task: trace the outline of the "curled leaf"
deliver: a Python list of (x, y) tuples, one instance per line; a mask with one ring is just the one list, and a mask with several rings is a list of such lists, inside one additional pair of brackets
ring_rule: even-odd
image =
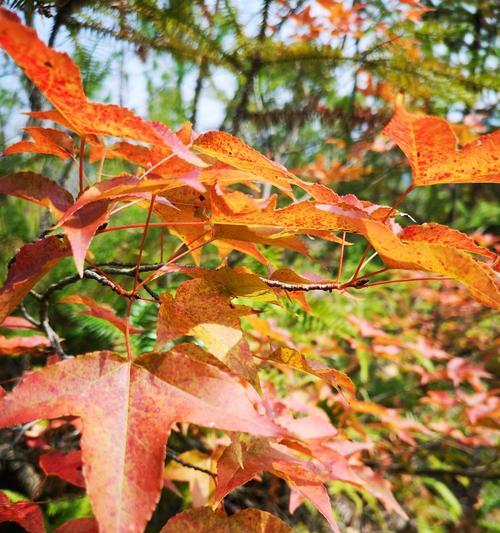
[(68, 134), (60, 130), (50, 128), (32, 127), (24, 128), (33, 139), (33, 142), (27, 141), (20, 141), (10, 146), (5, 150), (4, 155), (8, 155), (16, 153), (22, 153), (31, 152), (45, 154), (54, 155), (63, 160), (67, 159), (75, 153), (75, 147), (71, 138)]
[(317, 376), (337, 389), (347, 392), (350, 397), (354, 397), (356, 392), (355, 386), (347, 375), (335, 369), (327, 367), (316, 361), (308, 359), (299, 351), (286, 347), (280, 347), (271, 354), (266, 360), (282, 364), (301, 371)]
[(398, 104), (394, 115), (383, 131), (389, 137), (397, 144), (407, 157), (413, 172), (413, 181), (415, 186), (419, 186), (449, 183), (471, 183), (500, 182), (500, 157), (499, 153), (500, 143), (500, 130), (482, 136), (459, 149), (456, 135), (451, 125), (444, 119), (437, 117), (410, 113)]

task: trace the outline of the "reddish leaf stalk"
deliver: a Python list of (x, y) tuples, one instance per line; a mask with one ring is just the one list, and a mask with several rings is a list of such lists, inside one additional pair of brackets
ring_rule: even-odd
[[(415, 188), (414, 184), (411, 184), (396, 200), (382, 221), (384, 223), (387, 221), (394, 211), (409, 194)], [(368, 254), (372, 247), (371, 243), (368, 243), (352, 277), (353, 281), (354, 280), (358, 279), (358, 275), (366, 259)]]
[(365, 274), (359, 277), (358, 280), (363, 279), (369, 278), (382, 273), (389, 271), (390, 269), (386, 267), (383, 268), (370, 273)]
[(132, 351), (130, 333), (130, 318), (133, 301), (131, 298), (128, 303), (127, 308), (125, 319), (126, 320), (125, 331), (125, 340), (127, 355), (128, 362), (132, 362), (133, 357), (132, 355)]
[[(212, 240), (205, 242), (201, 243), (193, 248), (189, 248), (171, 259), (166, 263), (163, 266), (171, 264), (185, 256), (210, 243)], [(157, 279), (161, 276), (158, 275), (158, 271), (155, 271), (137, 286), (137, 290), (138, 290), (151, 281)], [(160, 275), (164, 275), (167, 273), (163, 273)], [(200, 235), (196, 240), (201, 237)]]
[(148, 211), (143, 233), (139, 250), (138, 260), (137, 261), (135, 273), (134, 282), (133, 292), (135, 295), (136, 291), (138, 282), (139, 271), (142, 261), (143, 252), (146, 238), (151, 219), (154, 203), (156, 198), (156, 194), (153, 194), (151, 198), (150, 205)]
[[(209, 229), (197, 237), (186, 244), (185, 247), (189, 250), (192, 245), (197, 241), (201, 239), (209, 233), (210, 233), (211, 229)], [(178, 249), (182, 248), (184, 245), (180, 245), (182, 246), (175, 251), (173, 255), (169, 260), (168, 263), (172, 262), (178, 259), (179, 257), (177, 253)]]
[(342, 242), (340, 255), (338, 271), (337, 278), (337, 284), (341, 284), (340, 283), (342, 272), (343, 264), (345, 248), (345, 244), (346, 232), (344, 231), (342, 235)]
[(439, 276), (430, 276), (432, 277), (412, 278), (404, 278), (393, 280), (388, 280), (371, 283), (365, 284), (364, 287), (370, 287), (395, 283), (407, 282), (430, 281), (437, 281), (450, 280), (454, 278)]
[[(201, 221), (199, 222), (176, 222), (174, 223), (170, 222), (166, 223), (160, 222), (153, 222), (149, 224), (149, 227), (166, 227), (174, 225), (179, 226), (196, 226), (203, 225), (206, 223)], [(129, 224), (131, 225), (116, 226), (105, 228), (99, 231), (99, 234), (113, 231), (129, 229), (144, 228), (146, 224)]]
[(158, 167), (166, 162), (170, 159), (176, 154), (172, 153), (153, 165), (140, 176), (139, 175), (139, 179), (143, 179), (144, 178), (151, 172)]
[(414, 190), (415, 186), (414, 184), (411, 184), (396, 200), (392, 206), (389, 212), (387, 213), (382, 222), (384, 222), (385, 223), (395, 210), (410, 193)]
[(85, 136), (83, 135), (80, 140), (79, 161), (79, 193), (81, 194), (83, 191), (84, 185), (83, 187), (84, 175), (84, 163), (85, 141)]

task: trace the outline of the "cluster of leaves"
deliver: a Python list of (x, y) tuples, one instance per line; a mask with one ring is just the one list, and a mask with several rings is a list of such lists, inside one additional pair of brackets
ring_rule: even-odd
[[(290, 510), (294, 510), (304, 499), (310, 501), (338, 531), (325, 485), (339, 481), (355, 490), (362, 489), (405, 520), (407, 515), (369, 457), (400, 467), (414, 451), (397, 463), (386, 445), (393, 439), (416, 449), (416, 438), (450, 434), (465, 445), (471, 442), (492, 446), (489, 430), (499, 405), (482, 381), (490, 375), (482, 368), (447, 353), (424, 338), (405, 339), (351, 318), (357, 332), (345, 347), (297, 343), (258, 312), (292, 304), (308, 313), (310, 308), (304, 293), (315, 291), (347, 293), (396, 282), (437, 279), (433, 277), (387, 278), (393, 270), (424, 271), (461, 282), (481, 305), (497, 309), (500, 301), (496, 280), (496, 254), (466, 235), (439, 223), (399, 226), (397, 206), (415, 188), (428, 185), (499, 182), (498, 132), (485, 135), (458, 149), (455, 132), (444, 119), (407, 112), (400, 100), (385, 133), (404, 151), (412, 169), (413, 185), (389, 208), (348, 195), (340, 196), (323, 185), (303, 180), (230, 134), (215, 130), (200, 135), (185, 123), (176, 133), (162, 123), (143, 120), (123, 107), (90, 102), (85, 95), (78, 68), (67, 55), (50, 49), (10, 11), (0, 10), (0, 44), (54, 107), (31, 114), (35, 119), (50, 121), (63, 128), (29, 127), (30, 138), (10, 146), (5, 153), (36, 152), (79, 162), (79, 191), (76, 199), (56, 181), (33, 172), (13, 173), (0, 178), (0, 192), (47, 207), (55, 218), (49, 232), (21, 248), (11, 263), (0, 295), (2, 327), (36, 329), (44, 335), (1, 338), (1, 354), (46, 354), (42, 369), (24, 375), (22, 382), (0, 400), (0, 427), (22, 424), (21, 438), (36, 438), (42, 450), (52, 427), (32, 425), (34, 419), (68, 420), (81, 434), (81, 452), (42, 455), (40, 465), (44, 472), (86, 489), (96, 521), (83, 518), (58, 528), (107, 531), (143, 531), (156, 506), (163, 485), (177, 490), (172, 480), (188, 481), (196, 504), (218, 506), (228, 494), (264, 471), (284, 480), (290, 489)], [(354, 347), (366, 379), (367, 363), (361, 354), (372, 351), (420, 377), (421, 384), (449, 380), (457, 389), (464, 381), (475, 390), (453, 397), (443, 391), (430, 391), (421, 422), (402, 416), (396, 408), (356, 398), (356, 387), (347, 375), (312, 355), (348, 354)], [(53, 295), (83, 278), (95, 280), (127, 301), (124, 318), (87, 295), (71, 294), (61, 302), (85, 307), (87, 315), (107, 321), (124, 334), (123, 354), (105, 350), (69, 357), (49, 319), (49, 304)], [(289, 527), (261, 511), (243, 511), (231, 517), (205, 509), (189, 511), (169, 521), (163, 531), (200, 530), (287, 531)], [(266, 246), (294, 251), (312, 260), (312, 251), (300, 235), (340, 245), (340, 261), (335, 279), (274, 268), (263, 251)], [(111, 253), (95, 265), (89, 249), (92, 240), (130, 229), (143, 230), (136, 264), (125, 264)], [(194, 429), (204, 446), (202, 455), (190, 452), (176, 458), (198, 470), (164, 465), (166, 443), (171, 433), (187, 434), (187, 423), (210, 429)], [(136, 354), (133, 335), (143, 335), (131, 322), (132, 310), (145, 303), (158, 307), (155, 350)], [(165, 262), (161, 240), (159, 263), (142, 263), (148, 231), (156, 226), (181, 240), (182, 246)], [(44, 530), (35, 504), (1, 501), (2, 520), (17, 520), (30, 531)], [(361, 235), (368, 243), (351, 278), (341, 280), (347, 233)], [(293, 369), (319, 380), (308, 381), (308, 400), (300, 398), (301, 382), (282, 396), (271, 378), (276, 366), (289, 378)], [(64, 259), (72, 257), (77, 271), (36, 293), (34, 286)], [(459, 409), (474, 429), (467, 436), (450, 424), (434, 422), (440, 415), (439, 407)], [(104, 178), (104, 159), (126, 160), (135, 171)], [(110, 225), (132, 205), (147, 213), (138, 224)], [(214, 244), (223, 266), (214, 270), (202, 267), (202, 249)], [(231, 267), (224, 260), (233, 249), (253, 259), (257, 268)], [(39, 310), (39, 318), (10, 316), (28, 296)], [(372, 247), (384, 265), (366, 274)], [(160, 281), (166, 277), (182, 280), (175, 291), (165, 291)], [(277, 189), (282, 195), (261, 195), (259, 184)], [(83, 160), (98, 164), (89, 176)], [(180, 261), (189, 254), (196, 265), (187, 267)], [(446, 366), (435, 368), (434, 360), (446, 360)], [(367, 416), (377, 420), (373, 431)]]

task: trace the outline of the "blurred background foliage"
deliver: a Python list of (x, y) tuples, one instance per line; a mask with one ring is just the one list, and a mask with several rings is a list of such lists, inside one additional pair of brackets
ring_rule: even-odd
[[(175, 128), (190, 120), (197, 130), (222, 129), (236, 135), (301, 176), (323, 182), (340, 194), (355, 193), (359, 198), (390, 205), (409, 184), (409, 170), (401, 153), (379, 134), (391, 115), (395, 94), (403, 93), (408, 108), (449, 118), (455, 124), (460, 144), (498, 127), (498, 28), (500, 9), (496, 0), (423, 0), (417, 10), (413, 1), (231, 0), (115, 0), (107, 2), (74, 0), (12, 0), (3, 3), (14, 9), (54, 47), (68, 51), (80, 66), (88, 98), (119, 103)], [(360, 336), (349, 317), (355, 315), (406, 339), (427, 335), (451, 354), (484, 364), (494, 374), (499, 371), (490, 350), (496, 333), (491, 311), (475, 308), (471, 316), (442, 312), (439, 302), (408, 286), (375, 287), (353, 296), (322, 294), (309, 298), (312, 310), (306, 313), (296, 303), (284, 300), (282, 308), (262, 304), (263, 315), (291, 333), (296, 343), (316, 343), (319, 349), (345, 354), (331, 360), (336, 368), (346, 370), (359, 387), (361, 397), (404, 409), (411, 415), (426, 391), (413, 374), (394, 367), (352, 341)], [(499, 531), (499, 481), (451, 476), (401, 478), (397, 473), (392, 476), (396, 497), (414, 518), (407, 524), (391, 522), (370, 497), (340, 483), (331, 485), (338, 520), (350, 531), (417, 531), (421, 533), (448, 531)], [(400, 208), (418, 222), (436, 221), (466, 232), (494, 235), (500, 216), (498, 187), (479, 183), (418, 188)], [(105, 348), (123, 350), (123, 336), (105, 321), (78, 313), (78, 307), (55, 302), (76, 291), (106, 303), (122, 315), (125, 303), (116, 295), (87, 280), (58, 292), (50, 315), (70, 354)], [(35, 122), (20, 113), (46, 108), (43, 98), (5, 55), (0, 57), (0, 149), (20, 139), (22, 128)], [(32, 241), (51, 224), (44, 210), (15, 198), (0, 197), (0, 272), (3, 277), (9, 260), (22, 243)], [(262, 251), (273, 266), (335, 276), (339, 258), (338, 244), (310, 242), (315, 263), (293, 252), (267, 248)], [(28, 169), (51, 177), (75, 192), (78, 172), (74, 165), (39, 155), (15, 155), (0, 159), (1, 174)], [(91, 249), (95, 261), (134, 261), (141, 234), (131, 230), (95, 237)], [(497, 460), (489, 449), (445, 446), (437, 451), (422, 447), (435, 467), (459, 465), (461, 469)], [(154, 347), (155, 305), (143, 301), (133, 307), (132, 322), (146, 333), (134, 336), (135, 350), (144, 351)], [(73, 504), (52, 502), (46, 513), (50, 525), (90, 512), (80, 495)], [(322, 531), (321, 521), (310, 507), (295, 522), (296, 531)], [(144, 262), (158, 262), (160, 229), (152, 228), (145, 249)], [(344, 272), (352, 273), (365, 244), (352, 235), (353, 246), (348, 248)], [(137, 206), (117, 214), (115, 225), (142, 222), (145, 212)], [(231, 266), (243, 264), (265, 275), (266, 268), (234, 251), (227, 259)], [(105, 161), (104, 176), (133, 170), (123, 162)], [(72, 260), (65, 260), (42, 284), (73, 272)], [(213, 246), (203, 250), (203, 264), (214, 268), (221, 262)], [(181, 243), (173, 234), (165, 237), (163, 255), (168, 258)], [(160, 289), (173, 291), (181, 277), (160, 281)], [(278, 390), (287, 377), (277, 372), (271, 376)], [(458, 289), (430, 285), (435, 294)], [(181, 505), (166, 497), (163, 509)], [(86, 166), (88, 175), (96, 173), (98, 164)], [(264, 186), (260, 192), (267, 196), (272, 192)], [(486, 237), (486, 244), (495, 244), (494, 237)]]

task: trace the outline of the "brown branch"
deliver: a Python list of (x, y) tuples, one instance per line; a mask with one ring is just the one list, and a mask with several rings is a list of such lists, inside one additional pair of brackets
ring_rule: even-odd
[(40, 302), (40, 329), (44, 331), (49, 341), (51, 346), (57, 354), (64, 358), (72, 357), (66, 354), (63, 349), (61, 345), (61, 341), (58, 335), (52, 327), (49, 320), (49, 313), (48, 315), (49, 308), (48, 303), (48, 299), (45, 299)]
[(333, 291), (343, 290), (345, 288), (343, 285), (336, 282), (328, 282), (312, 283), (308, 284), (304, 283), (289, 283), (271, 279), (260, 277), (263, 282), (270, 287), (292, 292), (297, 291), (308, 292), (306, 291), (320, 290), (332, 292)]
[[(244, 75), (245, 78), (245, 82), (240, 95), (239, 101), (234, 111), (232, 126), (232, 131), (233, 135), (237, 135), (239, 131), (242, 122), (247, 111), (251, 91), (254, 84), (254, 81), (260, 70), (262, 65), (262, 60), (260, 52), (260, 47), (258, 47), (252, 58), (248, 68)], [(269, 12), (272, 0), (263, 0), (262, 13), (262, 19), (257, 40), (259, 45), (264, 42)]]

